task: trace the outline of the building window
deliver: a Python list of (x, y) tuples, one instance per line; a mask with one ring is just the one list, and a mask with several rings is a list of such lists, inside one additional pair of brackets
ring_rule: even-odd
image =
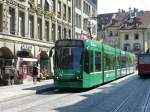
[(68, 7), (68, 21), (71, 22), (71, 9), (72, 8)]
[(71, 39), (71, 30), (69, 28), (69, 39)]
[(33, 16), (30, 15), (29, 18), (29, 36), (30, 38), (34, 38), (34, 20)]
[(67, 32), (65, 27), (64, 30), (64, 39), (67, 39), (68, 38), (66, 34)]
[(55, 2), (56, 4), (55, 0), (52, 0), (52, 9), (54, 13), (55, 11)]
[(83, 12), (88, 15), (90, 16), (90, 5), (88, 5), (84, 0), (84, 2), (83, 5), (84, 3), (83, 8)]
[(42, 19), (38, 18), (37, 25), (38, 38), (40, 40), (42, 40)]
[(11, 34), (15, 34), (15, 10), (13, 8), (9, 8), (8, 21), (8, 33)]
[(19, 34), (20, 36), (24, 36), (25, 24), (25, 17), (24, 12), (19, 11), (19, 25), (18, 23), (19, 27)]
[(129, 40), (129, 35), (127, 34), (125, 34), (125, 40)]
[(58, 17), (61, 18), (61, 3), (62, 2), (58, 1)]
[(130, 44), (126, 43), (125, 43), (123, 48), (125, 51), (129, 51), (130, 49)]
[(54, 43), (56, 39), (55, 38), (55, 34), (56, 36), (55, 31), (56, 33), (55, 29), (56, 27), (54, 23), (52, 23), (52, 40)]
[(137, 32), (134, 36), (134, 39), (137, 40), (139, 39), (139, 34)]
[(63, 19), (66, 20), (66, 4), (63, 4)]
[(61, 26), (58, 25), (58, 38), (57, 39), (61, 40)]
[(80, 39), (81, 35), (82, 34), (76, 33), (75, 34), (75, 39)]
[(111, 31), (110, 30), (109, 36), (112, 37), (113, 36), (113, 32)]
[(81, 0), (76, 0), (75, 3), (76, 8), (81, 9)]
[(47, 21), (45, 21), (45, 40), (48, 41), (49, 41), (49, 22)]
[(84, 19), (83, 22), (83, 28), (86, 32), (87, 30), (88, 20), (86, 19)]
[(75, 23), (76, 27), (81, 28), (81, 15), (80, 15), (76, 13), (75, 19)]
[(42, 0), (37, 0), (37, 2), (38, 6), (42, 7)]
[(3, 12), (3, 8), (1, 3), (0, 6), (0, 31), (1, 33), (3, 28), (2, 27), (3, 22), (2, 24)]
[(47, 1), (47, 0), (45, 2), (44, 9), (45, 11), (49, 11), (49, 5)]
[(133, 50), (136, 51), (140, 51), (140, 43), (134, 43), (133, 46)]

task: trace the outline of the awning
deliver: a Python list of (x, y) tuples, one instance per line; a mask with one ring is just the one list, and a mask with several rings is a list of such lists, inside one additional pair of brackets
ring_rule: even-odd
[(18, 60), (22, 61), (26, 61), (37, 62), (39, 60), (35, 58), (18, 58)]

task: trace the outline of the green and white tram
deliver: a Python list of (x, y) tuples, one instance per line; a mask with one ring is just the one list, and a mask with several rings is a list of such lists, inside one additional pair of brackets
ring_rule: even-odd
[(56, 41), (55, 46), (50, 52), (51, 57), (54, 50), (53, 60), (54, 58), (54, 86), (60, 88), (88, 88), (104, 83), (111, 81), (129, 74), (134, 72), (135, 70), (135, 65), (133, 64), (135, 59), (135, 55), (131, 53), (123, 51), (117, 48), (113, 48), (107, 45), (97, 42), (98, 41), (87, 39), (89, 40), (70, 40), (66, 39), (64, 40), (60, 40)]

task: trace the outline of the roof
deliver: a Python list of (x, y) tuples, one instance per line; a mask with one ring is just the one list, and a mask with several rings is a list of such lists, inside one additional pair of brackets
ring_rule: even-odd
[[(108, 28), (116, 28), (122, 30), (140, 29), (150, 28), (150, 19), (149, 21), (150, 15), (150, 11), (141, 11), (137, 12), (133, 12), (135, 13), (135, 17), (131, 17), (131, 13), (127, 12), (124, 12), (112, 13), (97, 15), (101, 18), (109, 18), (107, 19), (102, 19), (104, 20), (99, 19), (101, 20), (99, 24), (97, 25), (103, 25), (101, 24), (105, 25), (105, 29)], [(101, 30), (100, 28), (99, 30)]]

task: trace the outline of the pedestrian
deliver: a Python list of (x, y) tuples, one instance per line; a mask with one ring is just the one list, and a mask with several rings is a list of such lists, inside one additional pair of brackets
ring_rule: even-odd
[(33, 79), (33, 83), (36, 84), (37, 80), (38, 73), (38, 69), (36, 64), (34, 64), (33, 67), (33, 73), (32, 71)]
[(15, 76), (17, 76), (17, 71), (15, 67), (14, 66), (13, 64), (10, 69), (9, 78), (9, 85), (12, 85), (13, 87), (14, 83)]

